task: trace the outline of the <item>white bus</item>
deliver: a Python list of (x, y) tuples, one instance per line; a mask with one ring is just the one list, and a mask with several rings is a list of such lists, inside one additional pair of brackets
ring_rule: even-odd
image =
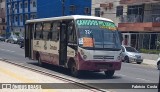
[(81, 71), (88, 71), (99, 72), (104, 71), (106, 77), (112, 77), (114, 74), (115, 70), (120, 70), (121, 68), (121, 60), (120, 56), (121, 50), (121, 43), (118, 30), (112, 20), (104, 18), (91, 16), (74, 15), (72, 16), (64, 16), (60, 17), (44, 18), (40, 19), (28, 20), (26, 21), (25, 30), (25, 57), (27, 57), (34, 60), (38, 60), (39, 65), (43, 65), (45, 63), (53, 64), (59, 66), (65, 67), (70, 69), (73, 76), (77, 77), (79, 76)]

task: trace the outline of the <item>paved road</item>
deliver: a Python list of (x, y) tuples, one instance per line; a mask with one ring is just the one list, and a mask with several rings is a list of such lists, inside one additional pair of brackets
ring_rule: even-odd
[[(133, 64), (123, 63), (122, 65), (122, 69), (119, 71), (117, 71), (112, 79), (106, 79), (103, 73), (85, 73), (83, 77), (80, 79), (74, 78), (69, 75), (69, 71), (68, 70), (53, 66), (49, 65), (48, 65), (44, 67), (40, 67), (37, 65), (37, 61), (29, 60), (26, 58), (24, 58), (24, 49), (19, 48), (19, 46), (15, 44), (6, 43), (4, 42), (0, 42), (0, 58), (4, 58), (14, 62), (22, 64), (39, 69), (56, 74), (60, 76), (67, 77), (67, 78), (81, 82), (88, 83), (122, 83), (121, 85), (123, 85), (123, 83), (154, 83), (158, 83), (159, 76), (159, 72), (156, 68), (156, 67), (151, 66), (147, 65), (141, 65)], [(123, 92), (157, 92), (157, 90), (145, 89), (146, 90), (138, 89), (133, 89), (135, 90), (127, 89), (123, 90), (117, 89), (112, 89), (112, 91)], [(98, 86), (97, 84), (96, 86)]]

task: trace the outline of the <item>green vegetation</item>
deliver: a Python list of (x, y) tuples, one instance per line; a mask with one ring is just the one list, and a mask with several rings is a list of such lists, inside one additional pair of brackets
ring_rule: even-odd
[(140, 49), (140, 53), (144, 53), (153, 54), (159, 54), (160, 52), (160, 50), (150, 50), (144, 49)]
[(13, 33), (17, 36), (19, 36), (20, 33), (19, 32), (15, 32)]

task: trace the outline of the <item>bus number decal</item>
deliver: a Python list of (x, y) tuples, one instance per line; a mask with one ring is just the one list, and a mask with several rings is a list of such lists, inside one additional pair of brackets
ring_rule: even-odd
[(112, 30), (116, 30), (116, 27), (114, 23), (106, 21), (98, 20), (82, 19), (78, 19), (80, 20), (76, 20), (78, 21), (76, 22), (78, 26), (98, 26), (99, 28)]
[(90, 34), (93, 32), (89, 30), (85, 30), (85, 34), (91, 35)]
[(47, 42), (45, 40), (44, 45), (44, 50), (47, 50)]
[(57, 47), (55, 46), (50, 45), (50, 49), (53, 50), (57, 50)]

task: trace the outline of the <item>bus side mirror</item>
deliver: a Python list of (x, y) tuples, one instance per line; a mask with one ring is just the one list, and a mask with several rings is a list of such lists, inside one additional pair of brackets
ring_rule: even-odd
[(61, 24), (60, 37), (61, 41), (65, 41), (66, 40), (66, 36), (67, 32), (66, 34), (67, 30), (67, 25), (64, 23)]
[(71, 23), (68, 25), (67, 32), (68, 30), (68, 35), (71, 35), (73, 31), (74, 25), (73, 27), (73, 23)]
[(68, 35), (71, 35), (72, 34), (72, 30), (68, 29)]

